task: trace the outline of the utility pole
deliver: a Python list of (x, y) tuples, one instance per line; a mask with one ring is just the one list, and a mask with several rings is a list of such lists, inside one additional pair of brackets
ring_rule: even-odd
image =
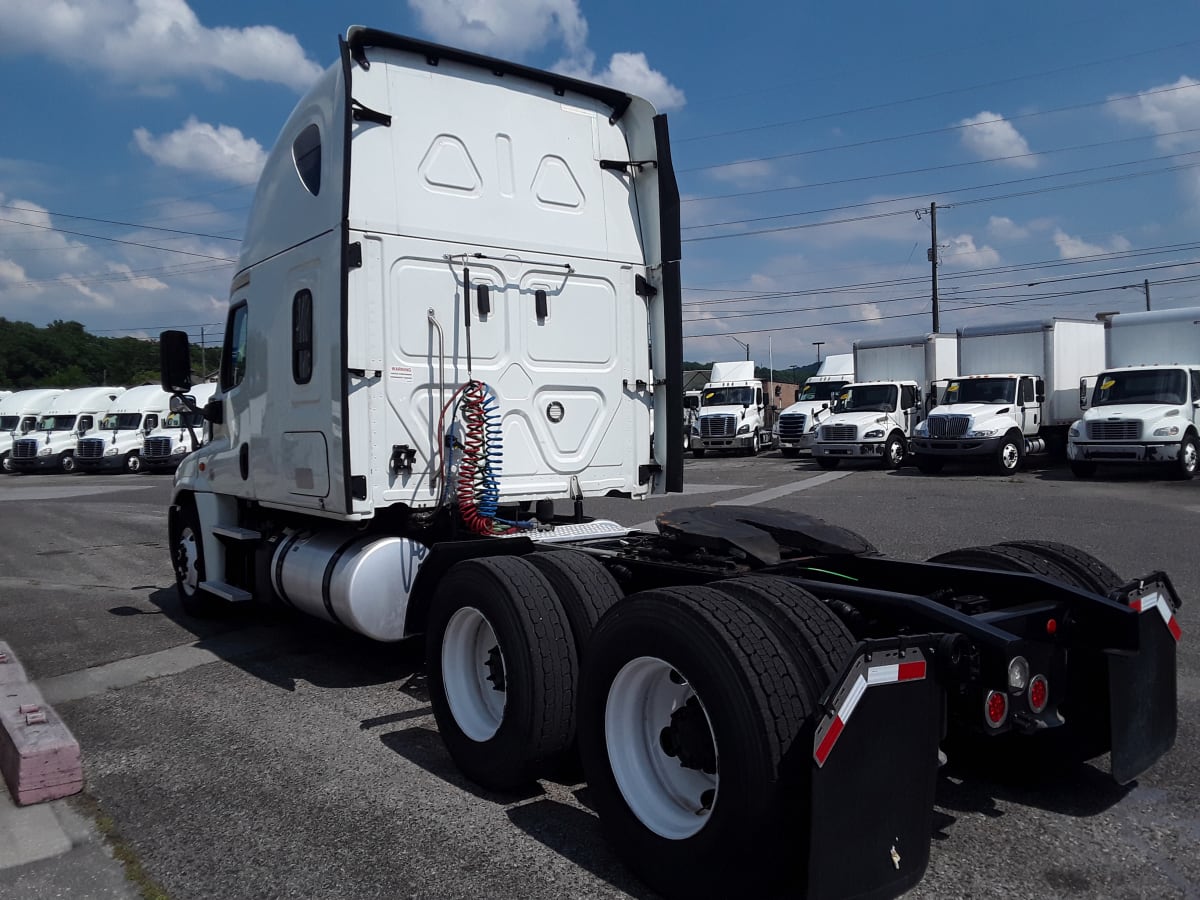
[(931, 228), (931, 246), (928, 252), (928, 257), (931, 264), (932, 286), (932, 332), (938, 333), (940, 328), (937, 269), (937, 241), (936, 218), (936, 203), (931, 202), (930, 208)]
[(735, 337), (730, 336), (734, 341), (738, 343), (745, 348), (746, 354), (746, 361), (750, 360), (750, 345), (746, 342), (744, 342), (739, 339)]
[(824, 342), (822, 341), (816, 341), (812, 342), (816, 348), (817, 356), (817, 362), (819, 366), (821, 359), (821, 353), (820, 349)]
[(205, 346), (205, 328), (202, 324), (200, 328), (201, 336), (201, 344), (202, 358), (201, 375), (202, 379), (207, 377), (206, 357)]
[(1146, 311), (1151, 311), (1151, 305), (1149, 285), (1148, 279), (1145, 279), (1143, 285), (1145, 297), (1145, 303)]

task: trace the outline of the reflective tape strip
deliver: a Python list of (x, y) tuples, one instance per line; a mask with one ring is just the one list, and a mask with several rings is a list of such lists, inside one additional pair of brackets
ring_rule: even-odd
[(1133, 601), (1129, 604), (1131, 608), (1140, 613), (1144, 613), (1156, 609), (1159, 613), (1176, 642), (1181, 640), (1181, 629), (1170, 607), (1168, 600), (1160, 592), (1153, 592)]
[(831, 721), (826, 732), (820, 736), (814, 751), (814, 757), (819, 767), (823, 766), (866, 690), (872, 686), (922, 680), (926, 677), (927, 665), (925, 659), (921, 658), (913, 661), (868, 667), (865, 676), (861, 672), (861, 658), (859, 663), (860, 669)]

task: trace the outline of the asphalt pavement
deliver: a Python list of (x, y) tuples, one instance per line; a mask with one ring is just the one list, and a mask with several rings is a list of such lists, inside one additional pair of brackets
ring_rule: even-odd
[[(82, 797), (19, 809), (0, 801), (0, 898), (62, 897), (281, 898), (651, 897), (607, 848), (585, 787), (566, 773), (517, 797), (484, 792), (459, 776), (438, 737), (425, 688), (420, 641), (381, 646), (314, 621), (241, 608), (227, 622), (201, 623), (184, 616), (175, 597), (166, 547), (165, 518), (171, 479), (158, 476), (45, 476), (0, 477), (0, 633), (81, 741), (87, 786)], [(663, 509), (714, 503), (763, 504), (811, 514), (858, 531), (886, 553), (917, 560), (957, 547), (1022, 538), (1065, 540), (1093, 553), (1127, 577), (1165, 568), (1185, 600), (1179, 656), (1180, 729), (1175, 749), (1130, 787), (1118, 788), (1105, 775), (1103, 761), (1031, 786), (948, 767), (940, 779), (931, 863), (913, 897), (1194, 897), (1200, 884), (1200, 758), (1200, 651), (1195, 640), (1200, 579), (1194, 548), (1200, 517), (1200, 482), (1168, 482), (1137, 472), (1077, 482), (1065, 470), (1035, 467), (1007, 479), (958, 468), (938, 476), (845, 467), (832, 474), (769, 451), (756, 458), (711, 456), (686, 462), (687, 495), (644, 502), (590, 500), (586, 512), (631, 525), (649, 523)]]

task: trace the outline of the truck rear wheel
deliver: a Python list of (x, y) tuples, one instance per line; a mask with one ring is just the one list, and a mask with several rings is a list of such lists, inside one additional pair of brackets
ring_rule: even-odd
[(1058, 542), (1029, 540), (1005, 542), (999, 546), (1015, 547), (1041, 556), (1054, 562), (1074, 576), (1076, 583), (1082, 588), (1105, 596), (1111, 590), (1122, 585), (1125, 581), (1111, 567), (1084, 551), (1070, 545)]
[(518, 557), (503, 556), (460, 561), (442, 578), (431, 603), (428, 626), (427, 669), (430, 697), (439, 730), (453, 760), (466, 776), (484, 788), (509, 792), (531, 782), (540, 764), (568, 746), (574, 735), (574, 701), (578, 678), (578, 659), (567, 616), (548, 581), (534, 565)]
[(771, 896), (790, 880), (804, 855), (797, 852), (804, 823), (803, 778), (791, 776), (788, 766), (807, 767), (807, 756), (788, 752), (816, 710), (816, 693), (788, 661), (792, 653), (761, 618), (724, 593), (706, 586), (646, 591), (626, 599), (604, 616), (593, 636), (581, 683), (579, 718), (580, 747), (592, 799), (607, 836), (624, 862), (654, 889), (673, 897)]
[(888, 438), (881, 460), (881, 465), (884, 469), (895, 470), (901, 468), (907, 452), (906, 443), (902, 435), (894, 432)]
[(1198, 451), (1197, 439), (1194, 434), (1187, 434), (1181, 442), (1173, 476), (1180, 480), (1190, 480), (1195, 476), (1200, 462), (1200, 451)]
[(1001, 442), (993, 459), (993, 469), (996, 474), (1003, 475), (1011, 475), (1017, 472), (1022, 465), (1024, 454), (1024, 438), (1018, 432), (1009, 432)]
[(550, 584), (568, 619), (578, 656), (581, 661), (586, 646), (596, 625), (605, 612), (623, 598), (624, 593), (616, 580), (605, 567), (587, 554), (576, 550), (556, 550), (528, 554), (523, 558), (537, 568)]

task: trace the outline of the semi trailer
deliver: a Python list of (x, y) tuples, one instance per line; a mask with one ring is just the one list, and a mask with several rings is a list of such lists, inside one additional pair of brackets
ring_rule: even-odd
[[(1129, 782), (1173, 745), (1178, 595), (1164, 572), (1127, 580), (1078, 549), (1034, 542), (960, 550), (922, 563), (885, 558), (864, 537), (816, 519), (759, 507), (691, 507), (661, 513), (650, 533), (586, 516), (589, 497), (643, 498), (682, 490), (679, 209), (666, 120), (642, 99), (600, 85), (378, 30), (350, 28), (338, 58), (294, 109), (264, 167), (231, 291), (217, 394), (202, 408), (212, 439), (180, 462), (168, 515), (170, 556), (182, 605), (190, 615), (215, 616), (242, 602), (295, 609), (383, 642), (424, 639), (431, 706), (449, 756), (468, 778), (493, 791), (515, 791), (578, 752), (594, 809), (619, 856), (664, 897), (893, 897), (919, 882), (928, 861), (940, 751), (979, 743), (1087, 758), (1108, 752), (1114, 779)], [(192, 389), (186, 333), (162, 334), (162, 386), (182, 398)]]

